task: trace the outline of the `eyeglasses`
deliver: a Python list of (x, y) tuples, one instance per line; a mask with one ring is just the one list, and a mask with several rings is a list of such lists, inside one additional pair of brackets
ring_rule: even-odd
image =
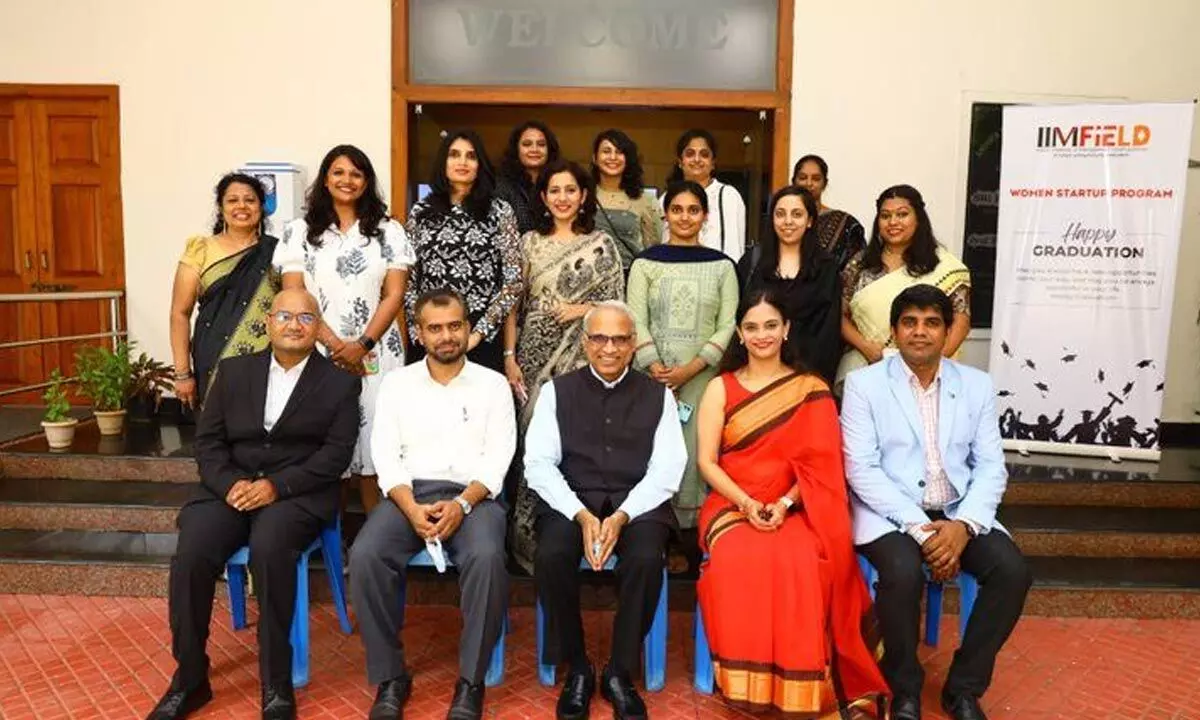
[(605, 348), (610, 342), (616, 349), (622, 349), (626, 348), (632, 343), (633, 335), (615, 335), (593, 334), (586, 334), (587, 341), (596, 348)]
[(309, 312), (294, 313), (290, 311), (280, 310), (271, 314), (272, 319), (279, 325), (285, 325), (289, 323), (294, 319), (298, 321), (303, 327), (308, 327), (314, 324), (317, 319), (317, 315)]

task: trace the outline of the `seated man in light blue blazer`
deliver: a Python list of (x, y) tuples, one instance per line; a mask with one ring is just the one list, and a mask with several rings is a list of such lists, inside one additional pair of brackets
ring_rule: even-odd
[(1020, 551), (995, 518), (1007, 481), (991, 379), (986, 373), (942, 357), (954, 310), (948, 296), (933, 285), (915, 285), (898, 294), (891, 307), (891, 329), (899, 353), (847, 376), (842, 409), (846, 473), (852, 493), (854, 541), (879, 574), (876, 604), (885, 651), (881, 666), (894, 695), (892, 719), (919, 720), (924, 673), (917, 656), (921, 597), (925, 582), (923, 563), (935, 580), (949, 580), (963, 570), (977, 577), (981, 588), (962, 643), (956, 653), (941, 698), (944, 710), (955, 720), (987, 720), (978, 701), (990, 683), (997, 654), (1018, 621), (1032, 577)]

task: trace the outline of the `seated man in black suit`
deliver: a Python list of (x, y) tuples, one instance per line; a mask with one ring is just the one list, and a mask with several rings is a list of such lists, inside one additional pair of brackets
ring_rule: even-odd
[(341, 371), (314, 349), (321, 318), (316, 300), (304, 290), (286, 290), (275, 296), (268, 322), (271, 349), (222, 361), (198, 423), (195, 448), (201, 481), (194, 498), (181, 509), (177, 522), (180, 535), (169, 578), (169, 610), (173, 654), (178, 666), (168, 690), (148, 719), (171, 720), (188, 716), (212, 699), (206, 650), (216, 582), (229, 556), (246, 544), (260, 608), (258, 631), (264, 720), (290, 719), (297, 716), (291, 680), (290, 628), (296, 592), (296, 564), (300, 554), (338, 512), (339, 481), (349, 462), (358, 436), (360, 379)]

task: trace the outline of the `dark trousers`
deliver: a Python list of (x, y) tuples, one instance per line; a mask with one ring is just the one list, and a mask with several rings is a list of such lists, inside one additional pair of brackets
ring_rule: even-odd
[[(547, 635), (542, 662), (549, 664), (569, 663), (573, 668), (583, 668), (587, 662), (580, 601), (581, 572), (579, 568), (583, 553), (583, 539), (581, 526), (556, 511), (544, 511), (537, 523), (537, 547), (534, 561), (536, 590), (545, 615)], [(666, 547), (671, 528), (659, 522), (645, 521), (624, 526), (614, 550), (619, 560), (615, 570), (618, 590), (618, 606), (613, 625), (610, 666), (615, 673), (631, 674), (639, 668), (641, 643), (652, 623), (661, 589)]]
[[(980, 590), (962, 642), (953, 659), (944, 690), (949, 695), (982, 696), (991, 682), (996, 656), (1019, 620), (1032, 578), (1025, 559), (1009, 536), (997, 529), (968, 541), (960, 560), (961, 569), (978, 578)], [(885, 648), (881, 669), (895, 695), (920, 697), (925, 673), (917, 657), (920, 621), (920, 603), (926, 583), (920, 546), (907, 534), (892, 532), (858, 548), (878, 571), (878, 585), (875, 605)]]
[(240, 547), (249, 544), (249, 562), (260, 609), (258, 628), (260, 679), (264, 685), (290, 685), (292, 652), (289, 637), (296, 595), (296, 565), (300, 554), (319, 535), (323, 522), (292, 501), (282, 500), (249, 514), (237, 511), (221, 500), (194, 502), (181, 509), (177, 522), (179, 530), (177, 549), (170, 566), (169, 587), (169, 617), (172, 634), (172, 651), (179, 668), (175, 679), (178, 689), (193, 689), (207, 678), (209, 664), (206, 651), (216, 583), (229, 557)]
[[(408, 519), (391, 500), (386, 499), (373, 510), (350, 551), (351, 594), (366, 652), (368, 682), (376, 685), (406, 673), (403, 644), (400, 638), (404, 608), (401, 603), (409, 560), (425, 547), (425, 541), (417, 535)], [(458, 570), (463, 622), (459, 648), (459, 675), (473, 683), (483, 681), (493, 648), (503, 630), (507, 602), (508, 578), (505, 562), (505, 509), (492, 499), (478, 503), (452, 536), (443, 540), (443, 549)], [(417, 480), (414, 484), (414, 496), (419, 503), (430, 504), (455, 497), (464, 488), (456, 483)]]

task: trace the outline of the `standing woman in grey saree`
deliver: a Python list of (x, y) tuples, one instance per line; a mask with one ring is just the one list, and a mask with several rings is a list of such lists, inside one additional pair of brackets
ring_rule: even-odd
[[(220, 359), (261, 351), (267, 347), (266, 317), (281, 280), (270, 264), (278, 240), (266, 234), (265, 191), (257, 179), (241, 173), (228, 173), (222, 177), (215, 188), (216, 218), (211, 235), (190, 237), (180, 259), (173, 285), (170, 315), (170, 336), (175, 374), (175, 392), (185, 408), (198, 410)], [(198, 306), (194, 331), (191, 319)]]
[[(504, 334), (505, 373), (520, 403), (519, 426), (522, 437), (528, 425), (538, 393), (545, 382), (588, 364), (583, 345), (583, 317), (598, 302), (624, 299), (624, 277), (618, 252), (613, 239), (596, 227), (596, 202), (590, 174), (576, 163), (560, 160), (544, 167), (536, 185), (538, 227), (521, 238), (521, 260), (525, 291), (518, 306), (507, 317)], [(512, 544), (515, 558), (527, 570), (532, 571), (534, 544), (533, 520), (537, 497), (520, 477), (517, 483)]]

